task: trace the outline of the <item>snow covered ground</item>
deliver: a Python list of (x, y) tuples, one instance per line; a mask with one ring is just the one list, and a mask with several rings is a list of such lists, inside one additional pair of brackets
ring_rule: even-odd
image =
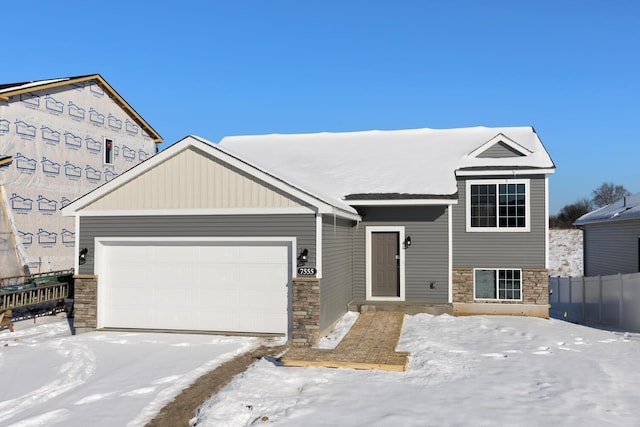
[[(276, 425), (285, 426), (493, 426), (498, 425), (637, 426), (640, 377), (636, 359), (640, 351), (640, 335), (589, 328), (558, 320), (497, 316), (454, 317), (422, 315), (406, 316), (398, 350), (411, 352), (409, 368), (405, 373), (343, 369), (281, 367), (273, 360), (259, 360), (203, 406), (191, 425), (212, 426)], [(65, 319), (54, 317), (18, 322), (16, 333), (0, 330), (0, 426), (143, 426), (159, 409), (199, 376), (238, 353), (258, 344), (256, 338), (147, 333), (97, 332), (71, 336)], [(322, 347), (334, 346), (358, 316), (348, 312), (333, 335), (322, 340)]]
[(551, 425), (574, 426), (638, 426), (640, 387), (640, 373), (637, 368), (636, 352), (640, 350), (640, 335), (593, 329), (558, 320), (496, 316), (451, 317), (422, 315), (406, 316), (398, 351), (411, 351), (409, 369), (404, 373), (317, 368), (284, 368), (266, 360), (259, 361), (204, 405), (198, 426), (242, 426), (266, 423), (283, 426), (531, 426)]
[[(405, 373), (316, 368), (284, 368), (272, 360), (260, 360), (201, 407), (198, 416), (184, 422), (199, 426), (245, 426), (249, 425), (312, 426), (493, 426), (497, 425), (630, 426), (639, 424), (640, 372), (637, 368), (637, 355), (640, 350), (640, 335), (590, 328), (558, 320), (495, 316), (462, 317), (418, 315), (406, 317), (398, 350), (411, 352), (409, 368)], [(149, 333), (96, 332), (72, 336), (63, 313), (56, 316), (16, 322), (16, 333), (0, 330), (0, 426), (28, 427), (43, 426), (143, 426), (169, 401), (202, 374), (260, 343), (258, 338)], [(552, 274), (581, 275), (581, 234), (574, 229), (556, 233), (551, 230), (551, 260)], [(347, 313), (331, 336), (324, 338), (319, 346), (329, 348), (335, 346), (357, 318), (355, 313)]]
[(551, 229), (549, 232), (549, 274), (552, 276), (570, 276), (577, 277), (583, 275), (583, 234), (582, 230), (576, 229)]
[(3, 328), (0, 334), (0, 426), (30, 427), (41, 426), (142, 426), (156, 415), (160, 409), (200, 376), (241, 352), (246, 351), (259, 343), (257, 338), (199, 335), (145, 333), (97, 332), (72, 336), (64, 314), (15, 322), (15, 333)]

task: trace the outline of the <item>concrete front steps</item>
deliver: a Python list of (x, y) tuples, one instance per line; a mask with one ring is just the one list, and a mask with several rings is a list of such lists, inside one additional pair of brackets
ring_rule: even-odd
[(354, 312), (361, 312), (391, 311), (402, 312), (409, 315), (421, 313), (425, 313), (433, 315), (437, 315), (446, 314), (453, 315), (453, 304), (447, 303), (406, 302), (398, 301), (352, 301), (348, 306), (348, 310)]

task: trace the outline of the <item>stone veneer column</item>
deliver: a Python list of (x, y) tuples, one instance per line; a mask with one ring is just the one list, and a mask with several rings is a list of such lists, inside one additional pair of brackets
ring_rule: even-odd
[(473, 276), (473, 268), (452, 268), (453, 275), (452, 282), (452, 303), (474, 303), (473, 292), (474, 287)]
[(309, 347), (315, 345), (319, 339), (320, 321), (320, 279), (316, 278), (297, 277), (293, 279), (293, 296), (292, 309), (293, 313), (292, 346), (305, 346)]
[(74, 308), (73, 312), (74, 318), (73, 323), (76, 334), (95, 331), (97, 327), (97, 286), (98, 280), (97, 276), (91, 275), (74, 275)]
[(523, 300), (529, 303), (541, 305), (549, 305), (549, 281), (548, 270), (543, 268), (528, 268), (523, 270)]

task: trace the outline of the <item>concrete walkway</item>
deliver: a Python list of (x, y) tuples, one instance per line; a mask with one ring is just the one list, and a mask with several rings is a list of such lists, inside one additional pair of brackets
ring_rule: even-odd
[(303, 347), (294, 347), (287, 351), (279, 360), (285, 366), (292, 366), (303, 367), (308, 366), (331, 367), (335, 368), (340, 367), (359, 369), (374, 369), (394, 371), (405, 371), (408, 363), (408, 352), (399, 352), (395, 351), (401, 331), (404, 317), (404, 313), (395, 311), (362, 312), (358, 319), (351, 329), (334, 350)]

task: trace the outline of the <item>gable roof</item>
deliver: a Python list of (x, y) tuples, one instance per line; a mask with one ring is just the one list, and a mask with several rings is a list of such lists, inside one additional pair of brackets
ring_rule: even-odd
[[(418, 204), (417, 199), (437, 199), (446, 204), (457, 192), (456, 175), (519, 173), (553, 173), (556, 167), (532, 127), (510, 127), (500, 128), (472, 127), (452, 129), (423, 129), (330, 133), (241, 136), (224, 137), (219, 144), (222, 148), (260, 167), (276, 172), (288, 182), (302, 183), (316, 194), (324, 194), (339, 200), (348, 200), (351, 205), (366, 204), (365, 200), (375, 198)], [(506, 157), (483, 157), (478, 155), (499, 142), (523, 155)]]
[(101, 75), (97, 74), (53, 79), (25, 82), (5, 84), (0, 84), (0, 100), (7, 100), (12, 96), (18, 95), (34, 91), (45, 90), (75, 83), (80, 83), (90, 81), (94, 81), (102, 87), (119, 106), (129, 114), (154, 141), (157, 144), (161, 143), (163, 139), (116, 91), (107, 83)]
[(640, 193), (637, 193), (623, 198), (613, 203), (600, 208), (585, 214), (579, 218), (574, 223), (574, 225), (579, 226), (588, 224), (597, 223), (620, 221), (640, 218)]
[(360, 219), (356, 210), (342, 201), (333, 199), (312, 193), (305, 189), (284, 181), (275, 175), (264, 169), (257, 167), (230, 153), (213, 143), (197, 136), (188, 136), (108, 182), (79, 198), (62, 208), (62, 214), (66, 216), (80, 216), (91, 213), (82, 211), (102, 198), (110, 194), (156, 167), (190, 149), (197, 149), (227, 164), (252, 176), (268, 185), (284, 192), (305, 203), (321, 213), (328, 213), (356, 220)]

